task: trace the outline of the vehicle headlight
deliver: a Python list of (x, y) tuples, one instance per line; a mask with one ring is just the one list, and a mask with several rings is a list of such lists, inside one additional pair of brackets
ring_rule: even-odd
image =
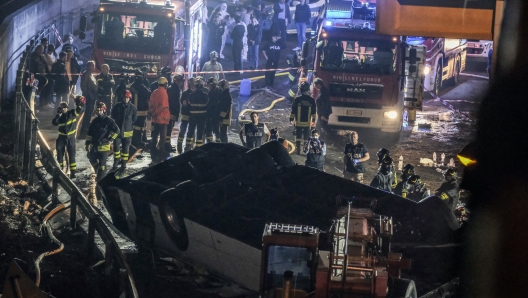
[(430, 65), (426, 65), (424, 69), (424, 75), (428, 75), (429, 74), (431, 70), (431, 66)]
[(384, 118), (395, 119), (397, 117), (398, 113), (395, 111), (387, 111), (385, 112), (384, 113)]

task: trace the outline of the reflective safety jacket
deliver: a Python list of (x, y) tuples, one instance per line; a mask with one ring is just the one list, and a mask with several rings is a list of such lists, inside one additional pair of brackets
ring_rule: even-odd
[(307, 127), (311, 126), (311, 122), (315, 122), (317, 111), (315, 100), (309, 95), (303, 94), (303, 95), (296, 97), (293, 102), (291, 112), (290, 121), (296, 120), (296, 127)]
[(436, 190), (435, 195), (439, 197), (449, 206), (451, 210), (454, 210), (459, 200), (460, 194), (459, 187), (458, 183), (456, 179), (452, 179), (454, 180), (444, 182), (440, 187), (440, 188)]
[(77, 109), (72, 109), (65, 113), (59, 116), (57, 113), (56, 117), (52, 121), (53, 126), (59, 126), (58, 132), (60, 136), (61, 135), (68, 136), (76, 134), (77, 120), (78, 115), (82, 112), (84, 106), (77, 106)]
[(173, 121), (178, 121), (180, 113), (180, 104), (181, 90), (178, 86), (177, 84), (173, 84), (167, 90), (169, 102), (170, 119)]
[(196, 91), (192, 92), (189, 96), (188, 100), (190, 109), (189, 108), (190, 115), (207, 113), (207, 106), (209, 102), (208, 90), (204, 88), (197, 88)]
[(189, 95), (194, 91), (190, 89), (186, 89), (188, 90), (183, 91), (180, 99), (181, 107), (181, 121), (189, 121), (190, 107), (189, 103), (188, 102)]
[(103, 152), (110, 151), (110, 144), (119, 136), (120, 130), (113, 119), (104, 115), (95, 118), (91, 123), (89, 127), (86, 139), (85, 145), (91, 145), (94, 147), (94, 151)]
[(218, 108), (219, 112), (219, 120), (222, 121), (222, 125), (231, 125), (232, 111), (232, 98), (230, 93), (228, 89), (222, 91), (219, 98), (219, 104)]
[(148, 113), (152, 116), (152, 122), (159, 124), (168, 124), (170, 119), (170, 115), (168, 99), (168, 95), (166, 90), (164, 86), (160, 86), (155, 90), (153, 91), (150, 97)]
[(137, 110), (137, 116), (147, 116), (148, 112), (149, 105), (149, 101), (151, 93), (149, 89), (142, 83), (142, 80), (137, 80), (131, 85), (130, 90), (133, 96), (131, 102), (136, 106)]
[(289, 54), (286, 57), (288, 65), (288, 67), (292, 68), (296, 68), (294, 69), (290, 69), (288, 75), (290, 85), (293, 85), (298, 83), (298, 79), (300, 74), (297, 69), (300, 65), (297, 58), (297, 55)]
[(137, 119), (137, 109), (132, 103), (128, 103), (120, 102), (112, 108), (111, 116), (116, 123), (120, 130), (119, 137), (122, 138), (132, 137), (133, 133), (133, 124)]

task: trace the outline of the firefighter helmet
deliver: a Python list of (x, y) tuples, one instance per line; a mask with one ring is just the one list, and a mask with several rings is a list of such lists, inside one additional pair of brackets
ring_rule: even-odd
[(166, 85), (168, 84), (168, 80), (164, 77), (160, 77), (158, 80), (158, 85)]
[(451, 168), (450, 168), (444, 172), (444, 176), (446, 180), (449, 180), (454, 178), (455, 180), (457, 177), (457, 171), (455, 169)]
[(83, 96), (76, 96), (75, 99), (75, 104), (79, 106), (84, 106), (86, 103), (86, 98)]
[(302, 82), (300, 85), (300, 92), (302, 93), (306, 92), (310, 90), (310, 85), (306, 82)]
[(66, 102), (62, 102), (59, 104), (59, 108), (62, 108), (60, 109), (64, 108), (68, 108), (68, 103)]
[(386, 155), (381, 161), (382, 164), (385, 165), (391, 165), (393, 164), (393, 160), (390, 156)]
[(173, 81), (175, 83), (182, 82), (184, 79), (183, 75), (181, 74), (176, 74), (175, 76), (174, 74)]
[(201, 76), (197, 76), (194, 81), (195, 86), (203, 86), (204, 82), (202, 77)]
[(225, 89), (229, 90), (229, 82), (226, 80), (224, 79), (219, 81), (218, 86), (221, 90), (227, 90)]
[(208, 86), (210, 84), (218, 85), (216, 84), (218, 84), (218, 80), (216, 78), (212, 77), (210, 77), (207, 81)]
[(421, 184), (421, 179), (419, 175), (414, 174), (412, 175), (408, 178), (407, 183), (411, 185), (417, 185)]
[(163, 67), (161, 70), (161, 72), (160, 70), (161, 75), (171, 74), (171, 68), (167, 66)]
[(210, 51), (210, 58), (218, 58), (219, 56), (217, 52), (216, 51), (212, 51), (211, 53)]
[(124, 97), (128, 98), (132, 98), (132, 93), (128, 90), (126, 90), (125, 93)]
[(402, 174), (405, 175), (410, 176), (415, 174), (415, 170), (414, 166), (410, 164), (406, 164), (402, 169)]
[(376, 153), (378, 157), (378, 163), (381, 163), (385, 156), (390, 156), (390, 150), (389, 150), (385, 148), (382, 148)]
[(104, 102), (100, 101), (98, 102), (97, 102), (96, 106), (96, 110), (99, 111), (103, 111), (103, 113), (105, 113), (107, 109), (106, 104)]

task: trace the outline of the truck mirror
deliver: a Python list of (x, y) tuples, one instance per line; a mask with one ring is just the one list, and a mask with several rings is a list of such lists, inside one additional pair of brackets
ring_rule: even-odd
[(417, 50), (415, 48), (411, 48), (413, 49), (410, 49), (409, 54), (409, 64), (411, 65), (415, 65), (417, 62)]
[(308, 55), (309, 47), (309, 43), (307, 42), (303, 42), (301, 55), (303, 59), (306, 59)]
[(87, 27), (87, 17), (84, 15), (83, 14), (80, 18), (80, 25), (79, 27), (80, 31), (85, 32)]

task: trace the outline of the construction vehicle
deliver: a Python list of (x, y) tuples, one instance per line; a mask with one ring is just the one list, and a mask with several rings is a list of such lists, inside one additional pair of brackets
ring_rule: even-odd
[(137, 70), (146, 71), (153, 76), (166, 65), (175, 71), (179, 67), (188, 72), (195, 71), (200, 57), (202, 36), (201, 23), (199, 19), (204, 0), (173, 1), (167, 0), (138, 0), (134, 1), (118, 0), (102, 0), (96, 11), (92, 20), (95, 24), (92, 56), (98, 68), (103, 64), (108, 64), (112, 72), (133, 73)]

